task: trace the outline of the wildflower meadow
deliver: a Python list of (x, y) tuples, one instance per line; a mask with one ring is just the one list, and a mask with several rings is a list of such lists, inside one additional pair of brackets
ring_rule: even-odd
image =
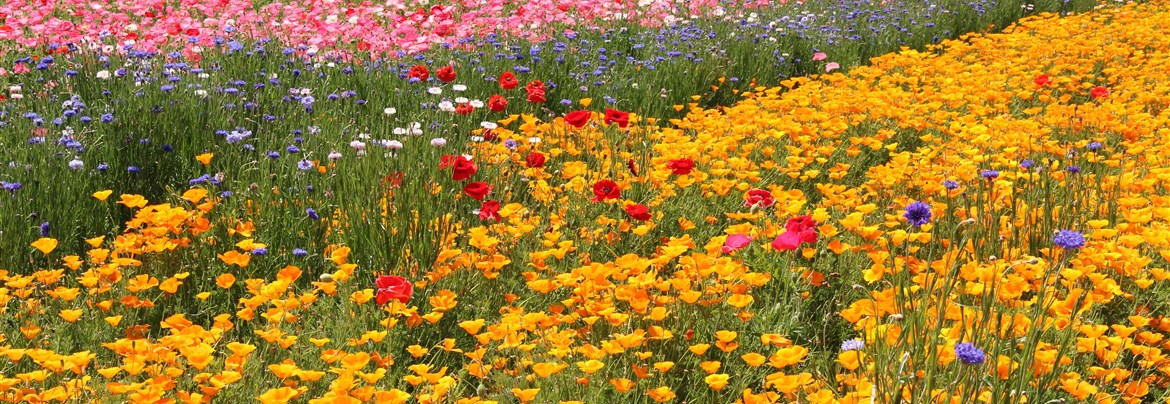
[(870, 1), (674, 0), (607, 1), (393, 0), (382, 2), (284, 0), (142, 1), (11, 0), (0, 4), (0, 402), (265, 403), (1170, 403), (1170, 48), (1170, 3), (1067, 0)]

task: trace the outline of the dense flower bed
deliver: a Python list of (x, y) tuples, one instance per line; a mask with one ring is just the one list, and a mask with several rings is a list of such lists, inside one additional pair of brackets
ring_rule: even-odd
[(5, 76), (0, 178), (0, 226), (5, 243), (0, 278), (0, 400), (249, 401), (500, 402), (888, 402), (906, 400), (961, 402), (1148, 402), (1166, 397), (1170, 374), (1166, 255), (1170, 213), (1164, 187), (1169, 88), (1158, 73), (1168, 71), (1167, 4), (1160, 2), (1061, 18), (1052, 14), (1026, 20), (1002, 34), (972, 35), (923, 51), (905, 50), (843, 73), (788, 79), (773, 88), (742, 83), (727, 108), (703, 108), (701, 95), (670, 105), (679, 117), (662, 120), (625, 103), (575, 96), (540, 70), (390, 62), (375, 68), (291, 55), (222, 55), (196, 66), (179, 56), (141, 54), (88, 60), (29, 58), (30, 70)]

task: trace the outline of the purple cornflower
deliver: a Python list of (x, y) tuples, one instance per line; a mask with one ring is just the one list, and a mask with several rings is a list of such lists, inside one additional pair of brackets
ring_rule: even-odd
[(42, 237), (46, 237), (49, 235), (50, 231), (50, 223), (46, 221), (40, 224), (40, 234)]
[(1087, 145), (1087, 149), (1091, 151), (1097, 151), (1101, 149), (1103, 145), (1100, 142), (1094, 141), (1092, 142), (1091, 142)]
[(303, 171), (307, 171), (313, 168), (313, 164), (311, 161), (307, 160), (301, 160), (297, 163), (298, 169), (299, 169)]
[(260, 256), (265, 255), (268, 253), (268, 249), (261, 247), (252, 250), (252, 255)]
[(841, 350), (844, 352), (848, 351), (861, 350), (866, 346), (863, 340), (855, 338), (842, 342), (841, 346)]
[(1023, 160), (1020, 164), (1020, 167), (1026, 170), (1031, 169), (1034, 165), (1034, 161), (1030, 159), (1025, 159), (1027, 160)]
[(948, 190), (953, 190), (958, 189), (959, 185), (956, 181), (950, 180), (945, 180), (943, 183), (944, 188)]
[(306, 208), (306, 213), (310, 219), (315, 220), (319, 220), (319, 216), (317, 212), (312, 208)]
[(982, 364), (985, 359), (985, 354), (983, 350), (973, 344), (964, 342), (955, 345), (955, 354), (962, 363), (970, 365), (975, 365)]
[(998, 171), (994, 170), (982, 170), (980, 174), (984, 178), (989, 180), (993, 180), (999, 177), (1000, 173)]
[(1054, 237), (1054, 244), (1067, 250), (1077, 249), (1083, 247), (1085, 243), (1085, 239), (1083, 233), (1065, 229), (1057, 232)]
[(1078, 174), (1081, 170), (1079, 166), (1071, 165), (1073, 166), (1069, 166), (1066, 168), (1068, 172), (1074, 174)]
[(292, 252), (293, 255), (297, 257), (304, 257), (308, 255), (308, 253), (306, 250), (299, 248), (295, 248)]
[(916, 201), (907, 205), (905, 208), (904, 216), (909, 224), (916, 226), (922, 226), (927, 224), (931, 221), (932, 215), (930, 206), (926, 203), (920, 201)]

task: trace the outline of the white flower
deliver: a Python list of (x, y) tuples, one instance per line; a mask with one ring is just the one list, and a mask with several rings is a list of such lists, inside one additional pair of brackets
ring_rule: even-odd
[(83, 168), (84, 168), (84, 162), (78, 159), (72, 159), (68, 164), (69, 168), (73, 169), (74, 170), (79, 170)]
[(392, 133), (396, 135), (403, 136), (408, 134), (408, 129), (399, 127), (397, 127), (393, 129)]
[(385, 142), (385, 147), (389, 148), (393, 150), (398, 150), (403, 148), (403, 143), (400, 142), (395, 140), (392, 140)]
[(350, 146), (355, 149), (359, 150), (365, 150), (366, 146), (366, 143), (359, 141), (355, 140), (350, 142)]
[(312, 89), (306, 87), (299, 90), (300, 95), (305, 96), (311, 95)]
[(125, 27), (125, 29), (126, 31), (133, 32), (138, 30), (138, 26), (135, 24), (130, 24)]
[(482, 128), (490, 130), (498, 128), (498, 124), (494, 122), (487, 121), (483, 121), (480, 125)]
[(95, 76), (99, 79), (105, 80), (109, 79), (111, 75), (109, 71), (107, 70), (102, 70), (98, 72), (97, 72)]
[(9, 87), (8, 91), (13, 94), (19, 93), (22, 91), (22, 87), (18, 85), (14, 85)]
[(531, 143), (534, 144), (542, 143), (541, 142), (541, 138), (537, 137), (532, 137), (527, 140)]
[(430, 94), (434, 95), (438, 95), (442, 94), (442, 89), (438, 87), (431, 87), (426, 91)]
[(445, 112), (454, 112), (455, 108), (454, 104), (449, 101), (443, 101), (439, 103), (438, 104), (438, 109)]
[(370, 134), (366, 133), (359, 133), (358, 136), (361, 139), (369, 139), (371, 138)]
[(11, 94), (10, 98), (13, 100), (18, 100), (23, 99), (23, 94), (18, 93), (16, 94)]
[(423, 134), (423, 132), (421, 128), (415, 128), (411, 129), (411, 135), (416, 136), (422, 136)]
[(342, 154), (336, 151), (331, 151), (327, 156), (329, 160), (334, 161), (339, 160), (342, 156)]
[(384, 109), (384, 113), (387, 115), (392, 115), (396, 114), (397, 110), (395, 108), (391, 107), (388, 107)]
[(447, 144), (447, 140), (443, 138), (435, 138), (430, 141), (430, 142), (432, 146), (438, 147), (442, 147), (446, 145)]
[(455, 98), (454, 102), (459, 104), (468, 102), (469, 100), (468, 98), (464, 97), (459, 97)]
[(477, 100), (472, 100), (468, 102), (469, 105), (475, 108), (483, 108), (485, 105), (483, 101), (476, 99)]
[(196, 89), (198, 90), (194, 90), (194, 94), (199, 97), (204, 98), (208, 97), (208, 93), (206, 90), (200, 89)]
[(210, 77), (209, 73), (201, 73), (197, 76), (200, 78), (208, 78)]
[(462, 92), (467, 90), (467, 86), (462, 84), (456, 84), (452, 86), (452, 90), (456, 92)]
[(473, 142), (481, 142), (485, 139), (481, 136), (471, 136), (469, 139)]

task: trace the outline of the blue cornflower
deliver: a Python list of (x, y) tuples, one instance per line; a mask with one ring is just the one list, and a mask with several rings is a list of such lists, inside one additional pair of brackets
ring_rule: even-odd
[(1083, 233), (1065, 229), (1057, 232), (1054, 237), (1054, 244), (1067, 250), (1077, 249), (1083, 247), (1085, 243), (1085, 239)]
[(998, 171), (994, 170), (982, 170), (980, 174), (984, 178), (989, 180), (993, 180), (997, 178), (1000, 174)]
[(310, 219), (315, 220), (319, 220), (319, 216), (317, 212), (312, 208), (306, 208), (306, 213)]
[(295, 248), (292, 252), (293, 255), (297, 257), (304, 257), (308, 255), (308, 253), (306, 250), (299, 248)]
[(1078, 174), (1081, 170), (1079, 166), (1071, 165), (1066, 168), (1066, 170), (1070, 173), (1074, 174)]
[(259, 247), (252, 250), (252, 254), (258, 256), (266, 255), (268, 252), (267, 248)]
[(958, 189), (959, 185), (956, 181), (950, 180), (945, 180), (943, 183), (944, 188), (948, 190), (953, 190)]
[(842, 342), (841, 349), (843, 352), (848, 351), (860, 350), (864, 348), (865, 344), (863, 340), (855, 338)]
[(1024, 169), (1031, 169), (1034, 165), (1034, 161), (1030, 159), (1025, 159), (1027, 160), (1023, 160), (1020, 164), (1020, 167)]
[(42, 237), (46, 237), (49, 235), (50, 231), (50, 223), (46, 221), (40, 224), (40, 234)]
[(1097, 151), (1101, 149), (1103, 145), (1100, 142), (1094, 141), (1092, 142), (1091, 142), (1087, 145), (1087, 149), (1093, 151)]
[(311, 161), (305, 160), (301, 160), (297, 162), (298, 169), (299, 169), (303, 171), (307, 171), (313, 168), (313, 164)]
[(982, 349), (970, 343), (963, 342), (955, 345), (955, 354), (962, 363), (970, 365), (977, 365), (983, 363), (985, 359), (985, 354)]
[(904, 216), (909, 224), (916, 226), (922, 226), (930, 223), (932, 216), (931, 207), (927, 204), (920, 201), (916, 201), (907, 205), (905, 208)]

